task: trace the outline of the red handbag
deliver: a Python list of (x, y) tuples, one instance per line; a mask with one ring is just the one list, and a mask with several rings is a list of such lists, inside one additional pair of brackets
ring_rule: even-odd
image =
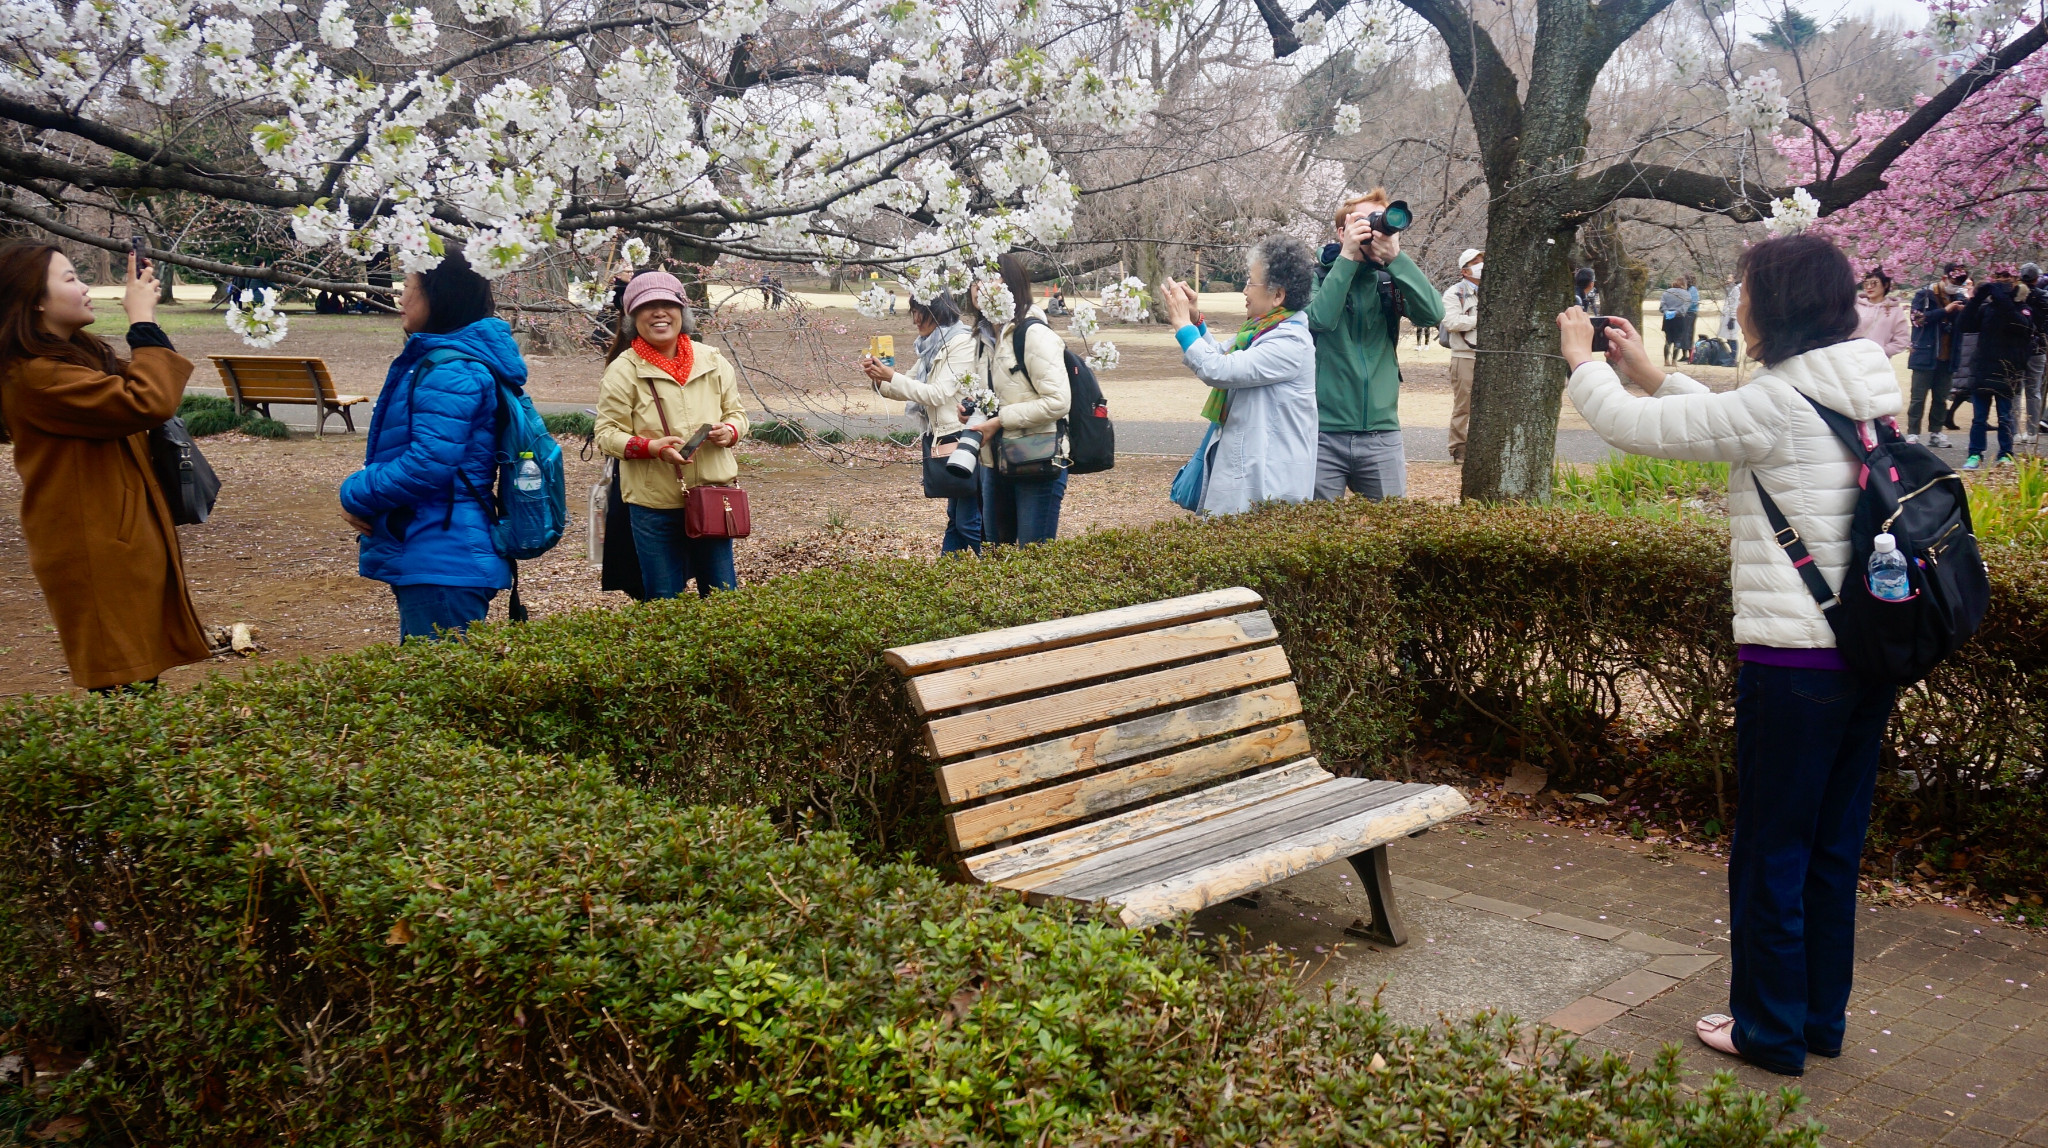
[(686, 535), (692, 538), (718, 538), (739, 539), (748, 537), (751, 532), (751, 516), (747, 493), (736, 485), (705, 484), (686, 489), (684, 523)]
[[(751, 534), (750, 506), (746, 492), (736, 485), (705, 484), (694, 487), (685, 487), (684, 526), (687, 537), (741, 539)], [(649, 378), (648, 385), (665, 435), (674, 436), (664, 403), (653, 380)], [(682, 466), (674, 466), (679, 485), (683, 483)]]

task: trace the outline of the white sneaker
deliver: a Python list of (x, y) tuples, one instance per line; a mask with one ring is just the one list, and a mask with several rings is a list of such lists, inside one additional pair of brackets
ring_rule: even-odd
[(1908, 434), (1905, 439), (1905, 443), (1918, 445), (1921, 437), (1917, 434)]
[(1937, 432), (1930, 434), (1930, 445), (1934, 447), (1943, 448), (1947, 448), (1952, 445), (1948, 437), (1944, 433)]

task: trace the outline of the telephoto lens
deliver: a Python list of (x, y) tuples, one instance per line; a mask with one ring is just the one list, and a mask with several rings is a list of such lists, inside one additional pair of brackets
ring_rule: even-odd
[(1389, 204), (1383, 211), (1373, 212), (1367, 218), (1368, 225), (1373, 232), (1384, 235), (1392, 235), (1405, 230), (1412, 225), (1413, 219), (1412, 213), (1406, 201), (1397, 201)]
[(978, 456), (983, 443), (983, 438), (980, 432), (972, 430), (963, 430), (957, 438), (953, 452), (948, 458), (946, 464), (949, 469), (963, 476), (971, 475), (978, 464)]

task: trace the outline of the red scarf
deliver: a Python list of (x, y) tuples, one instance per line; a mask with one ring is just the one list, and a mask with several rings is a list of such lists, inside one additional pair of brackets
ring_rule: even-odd
[(679, 338), (677, 347), (679, 354), (673, 358), (663, 355), (642, 337), (636, 336), (631, 347), (643, 360), (665, 372), (680, 386), (686, 385), (691, 377), (694, 364), (694, 351), (692, 341), (686, 337)]

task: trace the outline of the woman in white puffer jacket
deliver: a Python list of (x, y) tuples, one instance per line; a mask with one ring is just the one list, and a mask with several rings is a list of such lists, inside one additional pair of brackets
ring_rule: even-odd
[[(1831, 627), (1775, 537), (1756, 489), (1761, 482), (1796, 531), (1832, 588), (1850, 574), (1850, 519), (1859, 495), (1860, 465), (1815, 412), (1815, 402), (1865, 424), (1901, 410), (1899, 387), (1883, 348), (1857, 337), (1856, 280), (1845, 256), (1825, 238), (1797, 235), (1765, 241), (1744, 252), (1738, 318), (1749, 354), (1766, 368), (1743, 386), (1721, 394), (1656, 365), (1634, 328), (1614, 319), (1607, 362), (1592, 352), (1593, 325), (1576, 307), (1559, 316), (1562, 353), (1573, 369), (1568, 393), (1587, 422), (1614, 448), (1655, 457), (1728, 461), (1734, 628), (1741, 661), (1736, 702), (1736, 767), (1739, 795), (1729, 867), (1732, 969), (1729, 1016), (1710, 1014), (1696, 1028), (1704, 1043), (1775, 1072), (1798, 1076), (1808, 1055), (1837, 1056), (1842, 1046), (1852, 971), (1857, 879), (1882, 739), (1895, 691), (1854, 676), (1842, 662)], [(1649, 398), (1627, 393), (1616, 370), (1645, 390)]]

